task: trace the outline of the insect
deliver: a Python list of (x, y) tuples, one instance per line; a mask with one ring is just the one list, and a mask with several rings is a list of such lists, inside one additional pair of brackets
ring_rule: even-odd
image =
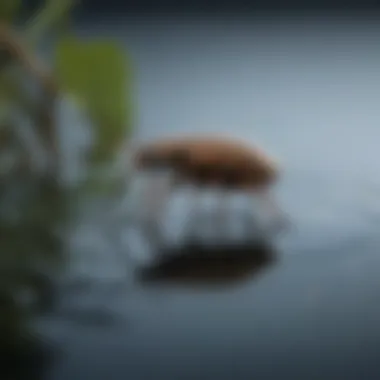
[[(172, 192), (183, 186), (190, 186), (193, 190), (192, 216), (190, 218), (190, 231), (198, 225), (197, 217), (201, 214), (198, 202), (200, 192), (207, 188), (217, 189), (221, 198), (215, 216), (216, 224), (222, 224), (228, 213), (227, 195), (234, 191), (242, 192), (250, 197), (258, 197), (267, 210), (279, 216), (278, 221), (285, 222), (281, 212), (270, 191), (278, 180), (280, 173), (277, 163), (259, 148), (248, 146), (242, 142), (226, 138), (204, 137), (173, 138), (155, 142), (141, 146), (136, 151), (133, 157), (133, 164), (137, 172), (144, 172), (156, 178), (146, 188), (142, 196), (143, 200), (142, 205), (147, 216), (145, 225), (156, 234), (157, 239), (159, 235), (159, 227), (165, 207)], [(158, 181), (165, 176), (167, 181)]]

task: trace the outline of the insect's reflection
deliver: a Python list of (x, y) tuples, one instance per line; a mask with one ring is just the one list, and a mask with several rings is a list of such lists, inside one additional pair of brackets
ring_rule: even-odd
[(162, 252), (160, 256), (163, 258), (153, 265), (140, 270), (139, 275), (140, 282), (149, 283), (169, 283), (177, 285), (192, 285), (196, 286), (211, 285), (218, 286), (229, 285), (253, 278), (257, 274), (271, 265), (274, 264), (276, 256), (274, 251), (270, 246), (263, 244), (243, 244), (231, 246), (222, 246), (210, 248), (205, 248), (204, 246), (193, 243), (168, 252)]

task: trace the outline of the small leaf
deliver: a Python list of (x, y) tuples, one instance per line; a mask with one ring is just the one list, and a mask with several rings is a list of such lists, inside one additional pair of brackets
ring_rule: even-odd
[(129, 92), (130, 78), (131, 77), (123, 49), (112, 41), (98, 40), (87, 42), (82, 42), (72, 38), (65, 38), (57, 43), (55, 59), (56, 77), (61, 87), (66, 91), (82, 99), (94, 124), (97, 143), (93, 151), (93, 158), (97, 161), (101, 161), (110, 157), (122, 142), (131, 124), (131, 108)]

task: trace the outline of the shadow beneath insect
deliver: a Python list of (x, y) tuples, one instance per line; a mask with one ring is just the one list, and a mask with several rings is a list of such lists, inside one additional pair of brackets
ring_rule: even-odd
[(177, 285), (194, 286), (226, 286), (233, 285), (252, 278), (275, 263), (276, 256), (273, 248), (265, 244), (255, 244), (249, 243), (230, 246), (223, 246), (205, 247), (196, 242), (189, 242), (191, 243), (176, 249), (167, 249), (161, 252), (162, 259), (150, 266), (142, 269), (138, 272), (138, 278), (141, 283), (161, 283)]

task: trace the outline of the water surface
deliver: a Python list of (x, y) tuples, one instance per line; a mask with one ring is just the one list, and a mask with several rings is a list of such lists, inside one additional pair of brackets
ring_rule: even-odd
[[(279, 158), (285, 172), (276, 192), (285, 210), (290, 214), (295, 227), (276, 241), (277, 262), (258, 274), (228, 287), (210, 288), (140, 286), (129, 283), (112, 297), (95, 293), (85, 295), (90, 307), (109, 308), (117, 317), (117, 322), (105, 329), (55, 321), (44, 326), (66, 352), (55, 364), (49, 376), (51, 380), (82, 379), (129, 379), (133, 380), (222, 379), (379, 379), (380, 373), (377, 356), (380, 339), (380, 309), (378, 301), (380, 256), (379, 219), (380, 201), (379, 132), (380, 114), (378, 104), (380, 97), (380, 30), (375, 19), (354, 23), (348, 19), (275, 19), (239, 17), (212, 19), (192, 18), (107, 20), (82, 26), (83, 35), (108, 34), (120, 40), (128, 50), (137, 70), (138, 139), (142, 141), (174, 135), (184, 135), (202, 132), (235, 137), (262, 146)], [(112, 247), (96, 238), (102, 228), (100, 221), (76, 233), (95, 257), (91, 266), (84, 266), (81, 273), (98, 281), (123, 279), (126, 271), (112, 259)]]

